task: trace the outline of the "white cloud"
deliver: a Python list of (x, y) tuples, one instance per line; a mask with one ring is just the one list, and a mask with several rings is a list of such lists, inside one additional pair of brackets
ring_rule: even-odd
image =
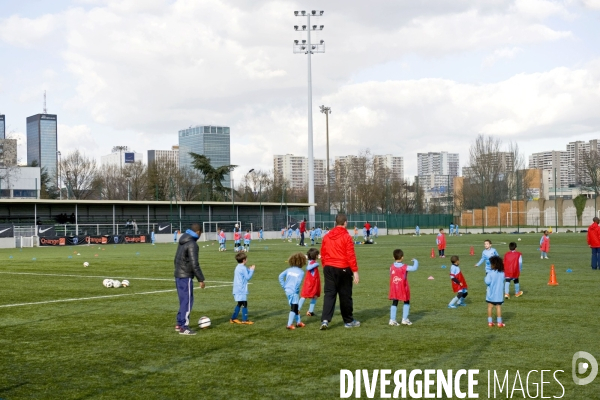
[(58, 147), (64, 155), (75, 150), (80, 150), (81, 152), (95, 156), (99, 156), (98, 142), (96, 141), (96, 137), (103, 139), (100, 132), (93, 132), (88, 126), (84, 125), (69, 126), (59, 123), (57, 127), (58, 133)]
[(584, 5), (585, 6), (591, 9), (598, 10), (600, 10), (600, 0), (582, 0)]
[(0, 40), (14, 46), (25, 47), (32, 47), (38, 45), (44, 45), (50, 43), (51, 37), (60, 26), (60, 15), (50, 15), (48, 14), (34, 19), (24, 18), (14, 15), (0, 20)]
[(518, 53), (523, 52), (523, 49), (518, 47), (513, 47), (511, 48), (504, 48), (496, 50), (491, 54), (484, 59), (482, 63), (482, 67), (490, 67), (500, 60), (507, 60), (514, 59)]

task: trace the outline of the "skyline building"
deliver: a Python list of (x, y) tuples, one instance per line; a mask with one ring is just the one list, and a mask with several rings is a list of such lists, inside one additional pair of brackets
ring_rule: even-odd
[(156, 163), (163, 164), (170, 163), (174, 164), (177, 169), (179, 168), (179, 146), (172, 146), (172, 150), (148, 150), (147, 155), (148, 162), (148, 166), (156, 162)]
[[(27, 126), (27, 165), (31, 165), (35, 161), (40, 168), (44, 168), (49, 177), (55, 177), (57, 166), (57, 115), (53, 114), (37, 114), (26, 118)], [(55, 179), (51, 179), (51, 182), (55, 182)]]
[(101, 165), (114, 165), (122, 167), (132, 164), (136, 162), (143, 162), (143, 154), (130, 149), (126, 146), (115, 146), (112, 150), (111, 154), (106, 155), (101, 157)]
[[(279, 176), (289, 183), (289, 189), (304, 189), (308, 183), (308, 157), (296, 156), (292, 154), (287, 154), (285, 155), (273, 155), (274, 165), (274, 175)], [(314, 178), (315, 186), (326, 186), (326, 160), (320, 159), (314, 159)]]
[(5, 116), (4, 114), (0, 114), (0, 139), (6, 139), (6, 133), (5, 120)]
[[(230, 128), (226, 126), (198, 125), (178, 131), (179, 149), (179, 168), (192, 168), (192, 157), (188, 154), (191, 152), (205, 156), (210, 159), (211, 166), (217, 168), (226, 165), (231, 165), (230, 156)], [(223, 181), (223, 186), (231, 187), (231, 178), (228, 173)]]
[(429, 152), (427, 153), (417, 153), (417, 166), (418, 174), (417, 178), (420, 187), (422, 187), (427, 198), (443, 196), (448, 196), (448, 193), (452, 191), (454, 186), (454, 178), (459, 176), (459, 153), (437, 152)]
[(384, 155), (374, 155), (373, 157), (374, 167), (379, 168), (386, 167), (391, 173), (394, 178), (402, 180), (404, 179), (404, 168), (403, 157), (397, 157), (390, 154)]

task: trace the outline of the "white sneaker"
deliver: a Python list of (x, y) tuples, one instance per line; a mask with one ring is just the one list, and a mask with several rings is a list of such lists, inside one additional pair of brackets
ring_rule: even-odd
[(408, 319), (403, 319), (401, 322), (402, 325), (412, 325), (412, 322)]
[(544, 259), (543, 255), (542, 257), (541, 255), (540, 259)]
[(548, 257), (543, 257), (546, 259), (548, 259)]
[(395, 320), (390, 319), (389, 321), (389, 325), (392, 326), (397, 326), (400, 324)]

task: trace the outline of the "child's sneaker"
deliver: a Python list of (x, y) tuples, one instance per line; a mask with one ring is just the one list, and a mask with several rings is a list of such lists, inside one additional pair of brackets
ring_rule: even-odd
[(497, 327), (500, 328), (506, 327), (505, 326), (505, 324), (501, 322), (499, 322), (498, 324), (497, 322)]
[(230, 323), (233, 324), (241, 324), (242, 322), (237, 319), (230, 319)]
[(286, 327), (286, 329), (290, 330), (294, 330), (297, 328), (293, 325), (290, 325)]
[(494, 323), (493, 322), (489, 322), (488, 325), (488, 327), (494, 327)]
[(296, 327), (301, 328), (305, 327), (306, 325), (302, 322), (298, 322), (296, 325)]
[(458, 307), (455, 305), (448, 305), (448, 308), (451, 309), (455, 309)]
[(347, 328), (353, 328), (358, 327), (360, 326), (360, 322), (356, 320), (353, 320), (353, 321), (349, 323), (345, 323), (344, 327), (345, 326)]
[(321, 322), (320, 330), (327, 330), (328, 328), (328, 322), (329, 321), (325, 320)]
[(523, 295), (523, 291), (519, 291), (518, 293), (515, 293), (515, 297), (521, 297)]
[(510, 299), (510, 296), (507, 292), (504, 296), (505, 299)]
[(544, 259), (548, 259), (547, 255), (545, 258), (544, 256)]
[(312, 316), (310, 317), (317, 315), (313, 312), (307, 311), (306, 316)]
[(241, 321), (241, 324), (252, 325), (254, 324), (254, 322), (249, 320), (245, 320), (247, 321)]
[(412, 325), (412, 322), (408, 319), (403, 319), (401, 323), (404, 325)]
[(180, 325), (176, 325), (175, 327), (175, 331), (178, 332), (181, 330), (181, 326)]
[(542, 257), (541, 255), (540, 259), (544, 259), (543, 255)]
[(468, 305), (464, 302), (460, 302), (456, 305), (464, 307)]
[(390, 319), (389, 321), (389, 325), (392, 326), (399, 326), (399, 323), (395, 320)]
[(184, 335), (196, 335), (196, 332), (192, 330), (188, 327), (182, 327), (179, 332), (179, 334)]

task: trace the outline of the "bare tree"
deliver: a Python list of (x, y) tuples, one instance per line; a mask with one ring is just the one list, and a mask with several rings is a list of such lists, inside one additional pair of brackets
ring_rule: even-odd
[(66, 183), (68, 192), (70, 198), (79, 199), (86, 199), (93, 198), (95, 189), (94, 185), (97, 181), (97, 168), (96, 161), (77, 150), (76, 150), (61, 158), (60, 166), (61, 180)]
[(597, 150), (591, 150), (582, 153), (581, 158), (580, 169), (584, 184), (582, 187), (594, 192), (596, 199), (600, 191), (600, 152)]

